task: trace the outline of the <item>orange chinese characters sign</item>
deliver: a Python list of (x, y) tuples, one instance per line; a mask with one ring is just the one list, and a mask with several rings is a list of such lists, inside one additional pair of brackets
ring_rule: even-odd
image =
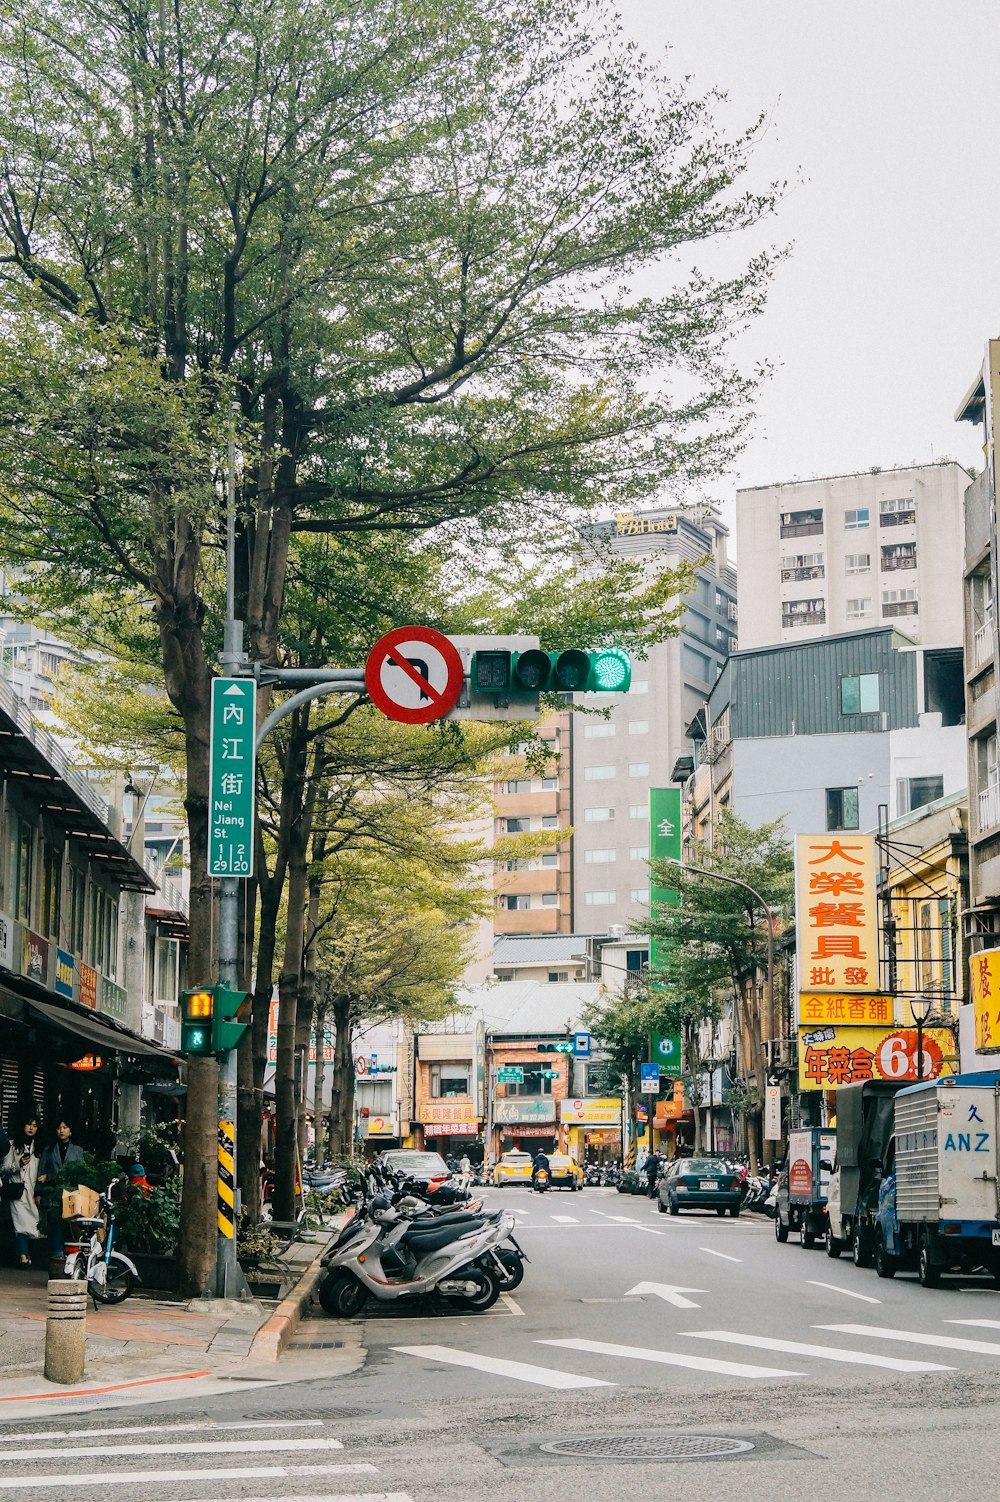
[[(917, 1081), (917, 1032), (911, 1028), (892, 1029), (822, 1026), (811, 1025), (799, 1028), (799, 1082), (801, 1090), (836, 1089), (841, 1086), (870, 1080)], [(930, 1080), (952, 1072), (951, 1060), (954, 1050), (954, 1041), (948, 1029), (924, 1028), (922, 1037), (923, 1079)]]
[(797, 836), (797, 917), (800, 982), (804, 992), (871, 992), (878, 988), (878, 965), (874, 837), (846, 832), (833, 833)]
[(891, 1026), (894, 1020), (893, 1002), (891, 997), (876, 995), (861, 995), (813, 994), (802, 992), (799, 999), (799, 1020), (803, 1027), (831, 1024), (838, 1026)]
[(970, 975), (975, 1024), (975, 1045), (978, 1052), (1000, 1052), (1000, 948), (980, 952), (970, 956)]

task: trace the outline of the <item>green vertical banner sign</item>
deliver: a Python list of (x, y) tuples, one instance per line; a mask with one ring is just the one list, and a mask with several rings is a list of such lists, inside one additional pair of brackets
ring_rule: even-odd
[[(649, 848), (651, 861), (670, 859), (680, 861), (682, 856), (681, 791), (679, 787), (650, 788), (650, 833)], [(653, 1034), (652, 1043), (654, 1061), (659, 1062), (661, 1075), (678, 1076), (682, 1072), (680, 1033)], [(676, 905), (680, 899), (676, 890), (657, 884), (653, 876), (650, 891), (650, 910), (654, 914), (657, 904), (667, 903)], [(651, 934), (650, 947), (650, 969), (655, 972), (662, 960), (662, 943)]]
[(211, 716), (208, 875), (212, 877), (250, 877), (253, 870), (253, 826), (255, 795), (255, 711), (256, 683), (248, 678), (214, 678), (211, 687)]

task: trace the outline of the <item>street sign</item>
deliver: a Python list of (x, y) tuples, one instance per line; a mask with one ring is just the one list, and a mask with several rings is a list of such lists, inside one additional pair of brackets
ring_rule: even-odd
[(540, 1078), (552, 1080), (559, 1078), (559, 1070), (544, 1069), (534, 1071)]
[(510, 1083), (519, 1084), (523, 1083), (524, 1075), (524, 1071), (522, 1066), (505, 1066), (498, 1069), (497, 1078), (499, 1084), (508, 1084)]
[(366, 661), (365, 680), (371, 701), (388, 719), (409, 724), (424, 724), (445, 717), (458, 703), (464, 683), (464, 669), (460, 653), (447, 637), (432, 628), (418, 627), (401, 627), (385, 635), (375, 644)]
[(661, 1034), (654, 1032), (652, 1036), (652, 1052), (662, 1074), (671, 1075), (679, 1075), (681, 1070), (681, 1050), (680, 1039), (677, 1034)]
[(659, 1092), (660, 1071), (657, 1063), (644, 1063), (640, 1065), (641, 1074), (640, 1093), (655, 1095)]
[(592, 1045), (591, 1034), (587, 1031), (579, 1031), (574, 1033), (573, 1043), (574, 1045), (574, 1055), (578, 1058), (589, 1058), (591, 1054), (591, 1049)]
[(251, 679), (214, 678), (211, 685), (210, 761), (208, 875), (217, 878), (234, 876), (248, 879), (253, 873), (253, 827), (255, 796), (255, 773), (256, 683)]
[[(654, 918), (661, 917), (663, 905), (676, 906), (680, 900), (677, 890), (657, 880), (656, 863), (662, 861), (679, 861), (682, 857), (682, 809), (680, 787), (649, 788), (650, 827), (649, 852), (653, 867), (650, 891), (650, 909)], [(676, 1076), (680, 1074), (682, 1061), (681, 1037), (678, 1029), (666, 1035), (654, 1035), (653, 1055), (658, 1061), (664, 1074)], [(664, 941), (654, 933), (650, 941), (650, 968), (655, 974), (665, 958)]]

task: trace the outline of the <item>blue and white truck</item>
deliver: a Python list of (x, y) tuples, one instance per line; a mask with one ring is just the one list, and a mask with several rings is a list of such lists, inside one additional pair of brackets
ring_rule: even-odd
[(879, 1277), (892, 1277), (899, 1268), (916, 1268), (923, 1287), (936, 1287), (945, 1271), (987, 1270), (1000, 1287), (1000, 1191), (998, 1149), (1000, 1142), (1000, 1074), (965, 1074), (909, 1087), (895, 1095), (892, 1145), (880, 1185), (873, 1251)]

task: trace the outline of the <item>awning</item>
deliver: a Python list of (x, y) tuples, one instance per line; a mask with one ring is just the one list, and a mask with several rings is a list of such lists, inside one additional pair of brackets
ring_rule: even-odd
[(25, 998), (27, 1006), (48, 1024), (62, 1029), (104, 1049), (132, 1056), (151, 1056), (160, 1059), (173, 1059), (177, 1057), (169, 1049), (138, 1038), (126, 1031), (113, 1028), (94, 1019), (60, 1007)]

